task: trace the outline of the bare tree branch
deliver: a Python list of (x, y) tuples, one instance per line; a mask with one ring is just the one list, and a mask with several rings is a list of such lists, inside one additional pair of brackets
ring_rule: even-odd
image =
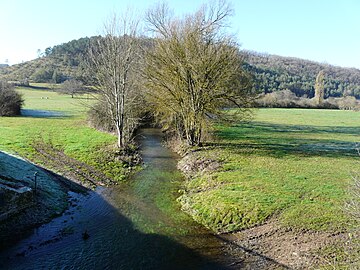
[(138, 118), (138, 103), (134, 101), (139, 100), (140, 91), (138, 90), (137, 76), (140, 52), (138, 33), (139, 20), (129, 17), (129, 15), (119, 17), (114, 13), (104, 24), (104, 34), (93, 43), (89, 51), (90, 68), (95, 75), (97, 92), (100, 100), (106, 107), (104, 110), (111, 119), (118, 136), (118, 147), (123, 148), (131, 140), (133, 131), (137, 124)]

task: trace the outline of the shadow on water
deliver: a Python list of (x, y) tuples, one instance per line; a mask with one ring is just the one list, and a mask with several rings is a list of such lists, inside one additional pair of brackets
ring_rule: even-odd
[[(125, 185), (121, 187), (113, 189), (102, 188), (83, 194), (70, 191), (67, 196), (71, 206), (60, 216), (34, 230), (32, 235), (15, 245), (0, 252), (0, 269), (226, 269), (226, 267), (193, 249), (177, 241), (176, 237), (169, 236), (163, 233), (167, 229), (155, 230), (162, 218), (153, 215), (152, 219), (147, 219), (148, 214), (160, 212), (135, 197), (131, 185)], [(15, 176), (19, 179), (27, 175), (32, 175), (34, 168), (27, 166), (22, 167), (29, 172), (22, 172)], [(40, 181), (40, 189), (51, 191), (43, 185), (49, 185)], [(51, 192), (62, 193), (54, 186)], [(146, 222), (145, 227), (152, 228), (147, 231), (144, 227), (140, 222)], [(91, 237), (84, 239), (85, 232)], [(59, 196), (55, 196), (54, 200), (60, 200)], [(143, 173), (141, 177), (147, 177)], [(13, 168), (13, 172), (17, 170)]]
[[(126, 183), (112, 188), (98, 188), (85, 194), (71, 191), (67, 195), (70, 206), (62, 215), (35, 229), (31, 236), (0, 252), (0, 269), (288, 269), (287, 267), (270, 258), (245, 247), (233, 243), (220, 236), (216, 236), (206, 229), (193, 221), (190, 217), (180, 210), (179, 205), (176, 201), (177, 193), (182, 181), (182, 176), (176, 169), (176, 156), (170, 151), (161, 145), (161, 131), (154, 129), (146, 129), (139, 136), (145, 168)], [(85, 234), (89, 236), (86, 240)]]
[[(209, 259), (201, 256), (194, 251), (165, 236), (154, 234), (145, 234), (134, 228), (133, 223), (105, 200), (102, 193), (104, 190), (95, 191), (86, 196), (73, 193), (70, 197), (74, 204), (62, 216), (36, 229), (33, 235), (16, 246), (0, 254), (0, 269), (7, 269), (139, 269), (224, 269), (226, 268), (213, 262)], [(83, 234), (86, 230), (90, 238), (84, 240)]]
[[(28, 161), (7, 153), (0, 151), (0, 252), (8, 247), (13, 245), (22, 239), (30, 236), (33, 232), (33, 228), (43, 223), (51, 221), (55, 216), (59, 216), (68, 206), (67, 199), (67, 191), (71, 191), (79, 193), (86, 193), (88, 189), (59, 175), (40, 167)], [(36, 185), (33, 177), (36, 173)]]

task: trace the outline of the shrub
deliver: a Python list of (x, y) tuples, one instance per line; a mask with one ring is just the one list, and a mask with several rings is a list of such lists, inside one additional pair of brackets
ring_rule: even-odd
[(99, 100), (96, 104), (93, 105), (88, 114), (89, 118), (90, 124), (97, 129), (109, 132), (115, 132), (115, 130), (112, 122), (108, 112), (107, 113), (107, 108), (104, 103), (107, 102), (103, 100)]
[(261, 95), (259, 97), (256, 101), (256, 105), (259, 107), (266, 107), (289, 108), (310, 108), (331, 109), (354, 110), (360, 110), (360, 101), (356, 100), (356, 98), (352, 96), (348, 96), (340, 98), (335, 98), (331, 97), (322, 100), (320, 104), (315, 98), (310, 99), (305, 97), (299, 97), (289, 90), (283, 90), (279, 91)]
[(256, 102), (259, 107), (272, 107), (289, 108), (308, 107), (312, 107), (314, 106), (312, 100), (305, 98), (297, 97), (294, 93), (289, 90), (283, 90), (279, 91), (270, 93), (260, 96), (258, 100)]
[(355, 97), (351, 96), (347, 96), (343, 98), (342, 98), (339, 103), (339, 108), (343, 110), (356, 110), (360, 108), (359, 103), (356, 99)]
[(23, 104), (23, 100), (21, 94), (20, 94), (14, 90), (14, 87), (9, 84), (4, 82), (0, 82), (0, 116), (9, 116), (20, 115), (21, 112), (21, 108)]

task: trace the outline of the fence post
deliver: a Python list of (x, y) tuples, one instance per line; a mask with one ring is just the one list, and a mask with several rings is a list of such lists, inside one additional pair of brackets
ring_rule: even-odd
[(37, 176), (38, 172), (35, 172), (34, 175), (34, 184), (35, 182), (34, 191), (35, 195), (37, 195)]

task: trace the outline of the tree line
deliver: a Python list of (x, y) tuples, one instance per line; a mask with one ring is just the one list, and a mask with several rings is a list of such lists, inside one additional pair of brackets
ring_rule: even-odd
[[(163, 127), (191, 146), (201, 145), (205, 133), (211, 126), (210, 119), (225, 120), (240, 119), (249, 108), (254, 95), (249, 74), (242, 67), (243, 61), (240, 55), (239, 47), (230, 35), (224, 32), (226, 21), (233, 11), (225, 1), (219, 1), (215, 4), (204, 6), (195, 13), (182, 18), (173, 18), (171, 11), (164, 3), (147, 12), (145, 20), (149, 29), (154, 37), (150, 48), (139, 43), (138, 19), (114, 16), (105, 26), (103, 38), (95, 40), (90, 46), (89, 65), (98, 94), (98, 103), (92, 112), (94, 119), (105, 118), (111, 120), (111, 126), (118, 134), (118, 147), (123, 148), (130, 144), (134, 132), (144, 114), (149, 113)], [(232, 114), (222, 109), (230, 104), (241, 108)]]
[[(174, 18), (170, 9), (164, 3), (148, 11), (144, 19), (152, 37), (146, 37), (139, 30), (140, 20), (127, 16), (119, 17), (115, 15), (105, 24), (104, 33), (100, 36), (76, 40), (46, 49), (43, 55), (34, 61), (34, 73), (26, 63), (17, 66), (0, 69), (0, 76), (8, 78), (17, 74), (16, 79), (23, 78), (34, 81), (55, 83), (64, 82), (62, 90), (73, 95), (82, 89), (84, 84), (95, 86), (98, 101), (90, 113), (92, 122), (96, 127), (116, 132), (118, 136), (118, 147), (123, 148), (131, 142), (134, 132), (145, 115), (149, 115), (167, 130), (185, 141), (190, 145), (200, 145), (213, 121), (232, 121), (245, 116), (254, 101), (255, 94), (260, 93), (266, 94), (256, 104), (267, 106), (274, 99), (281, 102), (287, 99), (300, 103), (309, 101), (303, 97), (315, 98), (314, 106), (320, 107), (327, 103), (321, 101), (334, 96), (358, 96), (360, 84), (359, 70), (340, 68), (304, 60), (241, 51), (232, 36), (225, 31), (228, 19), (232, 14), (232, 10), (226, 1), (219, 1), (199, 9), (196, 13), (179, 18)], [(234, 106), (240, 108), (234, 114), (223, 109)]]

